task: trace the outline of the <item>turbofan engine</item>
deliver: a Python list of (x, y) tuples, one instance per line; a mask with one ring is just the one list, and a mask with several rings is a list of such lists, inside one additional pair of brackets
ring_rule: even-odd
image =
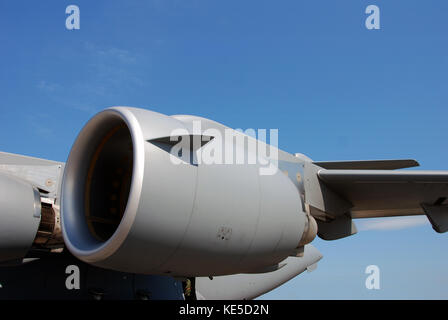
[[(72, 148), (65, 169), (61, 195), (61, 217), (64, 242), (73, 255), (90, 264), (123, 272), (180, 276), (206, 276), (256, 272), (268, 269), (291, 255), (295, 255), (298, 249), (315, 237), (315, 223), (304, 212), (299, 191), (290, 178), (278, 169), (274, 174), (260, 175), (260, 164), (235, 164), (199, 163), (184, 161), (185, 151), (172, 152), (177, 142), (187, 138), (196, 139), (193, 121), (200, 121), (203, 127), (221, 132), (229, 128), (210, 120), (187, 116), (169, 116), (145, 110), (125, 107), (114, 107), (101, 112), (92, 118), (81, 131)], [(209, 134), (208, 141), (195, 146), (193, 142), (187, 145), (192, 155), (219, 142), (216, 136)], [(250, 153), (246, 144), (236, 146)]]

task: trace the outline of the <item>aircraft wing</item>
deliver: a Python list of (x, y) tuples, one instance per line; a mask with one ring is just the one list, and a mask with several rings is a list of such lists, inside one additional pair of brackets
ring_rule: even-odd
[[(368, 169), (362, 170), (340, 169), (344, 166), (333, 163), (327, 164), (314, 163), (307, 166), (305, 184), (307, 191), (305, 195), (306, 201), (310, 208), (310, 213), (317, 219), (322, 238), (330, 240), (356, 233), (356, 228), (351, 221), (352, 218), (370, 218), (395, 216), (426, 215), (436, 232), (448, 232), (448, 171), (438, 171), (392, 170), (398, 166), (391, 165), (389, 170), (380, 170)], [(345, 231), (338, 235), (334, 234), (340, 224), (345, 224)], [(351, 167), (367, 167), (363, 164), (352, 165), (356, 162), (349, 162)], [(325, 169), (324, 166), (339, 169)], [(385, 163), (381, 163), (382, 167), (387, 166)]]
[(42, 195), (49, 198), (57, 198), (64, 167), (64, 163), (32, 157), (15, 154), (0, 152), (0, 174), (8, 174), (26, 181), (38, 189), (41, 194)]

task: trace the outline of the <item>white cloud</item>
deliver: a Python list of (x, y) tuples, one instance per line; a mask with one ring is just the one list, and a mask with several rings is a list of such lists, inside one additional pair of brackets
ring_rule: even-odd
[(87, 42), (75, 52), (61, 52), (62, 61), (68, 65), (76, 62), (77, 69), (73, 76), (66, 76), (49, 79), (42, 79), (36, 84), (36, 88), (43, 94), (47, 96), (48, 100), (59, 107), (64, 107), (81, 111), (92, 115), (106, 107), (119, 104), (124, 104), (136, 94), (142, 91), (146, 92), (150, 85), (149, 76), (150, 61), (149, 57), (126, 49), (115, 47), (106, 47)]
[(48, 82), (44, 80), (42, 80), (37, 84), (37, 88), (39, 89), (50, 93), (55, 92), (55, 91), (60, 89), (60, 86), (57, 84)]
[(426, 216), (421, 215), (419, 216), (393, 217), (357, 220), (356, 225), (359, 231), (364, 231), (375, 230), (386, 231), (406, 229), (424, 225), (430, 225), (430, 224)]

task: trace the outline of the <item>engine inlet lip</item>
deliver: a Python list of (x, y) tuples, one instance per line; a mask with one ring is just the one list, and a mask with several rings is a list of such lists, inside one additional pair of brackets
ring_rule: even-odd
[[(98, 113), (83, 127), (72, 148), (65, 168), (61, 192), (61, 223), (64, 240), (69, 251), (80, 259), (86, 262), (95, 262), (105, 260), (115, 252), (122, 244), (129, 232), (133, 224), (139, 204), (142, 189), (144, 169), (144, 140), (140, 125), (133, 113), (126, 107), (112, 107)], [(90, 145), (89, 140), (92, 134), (109, 119), (122, 120), (129, 130), (133, 146), (133, 165), (130, 192), (123, 217), (113, 235), (104, 242), (98, 241), (91, 235), (85, 222), (82, 197), (84, 184), (80, 182), (79, 173), (84, 171), (87, 165), (82, 156)]]

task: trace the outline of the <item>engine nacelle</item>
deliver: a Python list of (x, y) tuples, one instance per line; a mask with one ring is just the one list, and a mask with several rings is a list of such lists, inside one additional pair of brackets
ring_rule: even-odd
[(37, 189), (30, 184), (11, 175), (2, 173), (0, 176), (0, 215), (1, 219), (0, 228), (0, 263), (18, 261), (25, 257), (32, 245), (38, 231), (41, 218), (41, 204), (40, 195)]
[[(295, 252), (308, 224), (297, 188), (287, 176), (280, 171), (270, 175), (260, 175), (260, 164), (199, 164), (183, 161), (173, 162), (170, 140), (174, 132), (185, 131), (192, 132), (191, 120), (200, 118), (184, 116), (172, 117), (146, 110), (124, 107), (114, 107), (103, 111), (94, 116), (81, 131), (72, 148), (65, 169), (62, 188), (61, 209), (62, 228), (65, 243), (71, 253), (83, 261), (102, 267), (125, 272), (181, 276), (206, 276), (253, 272), (275, 265)], [(201, 119), (204, 126), (222, 131), (227, 127), (206, 119)], [(218, 143), (213, 138), (208, 144)], [(192, 147), (193, 153), (198, 151)]]

